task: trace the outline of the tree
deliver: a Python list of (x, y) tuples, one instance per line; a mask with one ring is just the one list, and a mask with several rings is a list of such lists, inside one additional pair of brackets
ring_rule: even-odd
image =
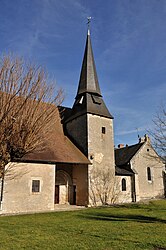
[(159, 154), (163, 159), (166, 163), (166, 109), (164, 105), (164, 103), (160, 108), (158, 112), (156, 114), (153, 120), (154, 127), (150, 132), (150, 133), (152, 137), (152, 142), (154, 147)]
[(90, 192), (89, 194), (92, 205), (96, 205), (95, 206), (99, 204), (103, 205), (107, 205), (111, 203), (115, 203), (117, 200), (120, 192), (119, 183), (117, 179), (116, 180), (114, 171), (111, 171), (109, 167), (105, 166), (106, 167), (102, 168), (99, 166), (92, 166), (90, 170), (90, 178), (89, 176), (90, 181), (89, 186), (90, 184)]
[(63, 100), (63, 94), (61, 89), (55, 90), (53, 83), (50, 83), (47, 75), (43, 69), (34, 65), (27, 64), (20, 58), (16, 58), (9, 56), (3, 56), (0, 61), (0, 176), (2, 181), (1, 188), (1, 200), (2, 202), (3, 188), (3, 182), (5, 174), (5, 166), (15, 158), (21, 158), (26, 154), (34, 151), (35, 149), (40, 150), (44, 149), (43, 138), (46, 137), (55, 122), (59, 115), (57, 107)]

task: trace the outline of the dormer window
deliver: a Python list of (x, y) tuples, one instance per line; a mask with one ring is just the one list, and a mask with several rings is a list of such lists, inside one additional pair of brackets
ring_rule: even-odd
[(78, 105), (83, 103), (84, 97), (85, 96), (81, 96), (76, 100), (75, 104)]
[(83, 102), (84, 96), (81, 96), (80, 101), (79, 99), (79, 104), (82, 104)]
[(101, 103), (101, 98), (99, 96), (91, 95), (93, 102), (93, 103), (98, 104), (100, 105)]

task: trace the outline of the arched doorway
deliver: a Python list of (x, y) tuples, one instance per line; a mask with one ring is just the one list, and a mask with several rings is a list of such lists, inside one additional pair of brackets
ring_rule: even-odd
[(62, 170), (58, 170), (56, 173), (55, 186), (55, 204), (72, 204), (73, 202), (73, 185), (72, 180), (69, 174), (66, 172)]

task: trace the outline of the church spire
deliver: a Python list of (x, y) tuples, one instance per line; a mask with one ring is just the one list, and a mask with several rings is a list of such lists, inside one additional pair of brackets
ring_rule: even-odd
[(84, 55), (83, 59), (82, 66), (79, 83), (77, 94), (77, 96), (84, 93), (92, 93), (102, 97), (98, 81), (98, 79), (95, 64), (92, 48), (90, 34), (90, 29), (89, 25), (90, 21), (90, 16), (88, 19), (88, 27), (86, 43)]
[(87, 34), (85, 50), (82, 65), (80, 77), (77, 94), (76, 95), (74, 104), (72, 108), (70, 117), (65, 121), (67, 122), (76, 118), (77, 117), (88, 114), (92, 114), (113, 119), (112, 115), (111, 115), (106, 106), (102, 97), (100, 89), (98, 80), (97, 75), (94, 58), (92, 48), (90, 35), (89, 22), (88, 25), (88, 30)]

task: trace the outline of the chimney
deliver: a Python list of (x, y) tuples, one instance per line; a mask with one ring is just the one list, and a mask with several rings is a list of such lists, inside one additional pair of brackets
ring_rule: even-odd
[(139, 143), (142, 143), (147, 141), (150, 142), (150, 139), (146, 133), (144, 136), (144, 137), (139, 138)]
[(151, 142), (150, 141), (150, 139), (148, 135), (146, 134), (143, 136), (145, 137), (145, 141)]
[(141, 143), (145, 142), (145, 137), (140, 137), (139, 139), (139, 143)]
[(118, 147), (119, 149), (124, 147), (124, 144), (119, 144)]

